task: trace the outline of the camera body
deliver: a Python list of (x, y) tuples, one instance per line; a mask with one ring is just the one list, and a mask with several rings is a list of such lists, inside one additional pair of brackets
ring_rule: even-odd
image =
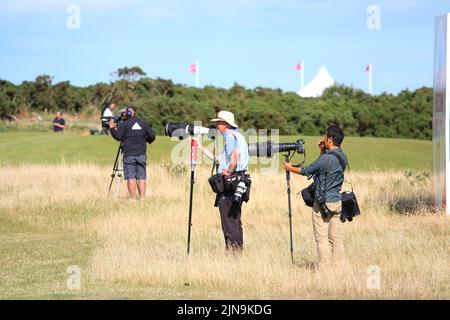
[(167, 122), (165, 129), (165, 135), (171, 137), (175, 136), (180, 140), (186, 139), (188, 136), (206, 135), (213, 140), (217, 135), (217, 131), (214, 125), (211, 125), (208, 127), (197, 126), (190, 124), (183, 123)]
[(106, 129), (108, 129), (110, 128), (109, 123), (112, 119), (113, 120), (115, 125), (117, 126), (125, 120), (121, 115), (117, 115), (119, 116), (107, 117), (102, 117), (101, 122), (102, 120), (102, 127)]
[(305, 144), (304, 139), (299, 139), (293, 143), (276, 143), (272, 141), (262, 142), (257, 143), (253, 144), (250, 144), (248, 148), (250, 156), (265, 157), (270, 158), (276, 153), (283, 152), (291, 152), (291, 151), (303, 154), (305, 153), (304, 143)]
[(247, 186), (245, 182), (242, 179), (237, 186), (235, 193), (234, 193), (232, 202), (237, 205), (241, 205), (242, 204), (242, 200), (244, 195), (247, 190)]
[(324, 195), (323, 194), (316, 198), (319, 208), (321, 214), (324, 219), (327, 219), (331, 218), (332, 214), (331, 210), (330, 210), (326, 204), (326, 199)]

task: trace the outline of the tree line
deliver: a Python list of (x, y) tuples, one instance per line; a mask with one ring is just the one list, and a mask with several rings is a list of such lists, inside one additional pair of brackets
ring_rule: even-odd
[(320, 98), (303, 98), (292, 92), (284, 92), (280, 89), (258, 87), (249, 89), (237, 84), (228, 89), (206, 86), (200, 89), (174, 83), (170, 80), (158, 78), (154, 79), (149, 77), (138, 67), (128, 68), (124, 67), (113, 73), (118, 79), (109, 83), (99, 83), (85, 87), (77, 87), (66, 81), (54, 84), (51, 75), (40, 75), (33, 81), (24, 81), (19, 86), (5, 80), (0, 80), (0, 118), (6, 118), (19, 115), (24, 111), (33, 112), (51, 112), (58, 111), (77, 113), (90, 110), (99, 114), (106, 100), (114, 101), (119, 105), (133, 105), (137, 108), (139, 115), (152, 125), (158, 134), (163, 134), (166, 121), (181, 121), (185, 122), (202, 121), (206, 124), (221, 109), (234, 112), (238, 123), (243, 129), (252, 128), (280, 129), (280, 133), (286, 135), (322, 135), (324, 128), (332, 124), (340, 125), (349, 136), (363, 136), (423, 139), (432, 139), (432, 114), (433, 92), (432, 88), (423, 87), (413, 91), (406, 89), (396, 95), (385, 93), (378, 95), (369, 95), (362, 91), (348, 86), (338, 85), (328, 88)]

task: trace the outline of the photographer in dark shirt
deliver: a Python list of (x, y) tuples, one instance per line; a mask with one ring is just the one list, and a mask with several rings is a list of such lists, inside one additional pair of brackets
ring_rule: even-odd
[(128, 189), (131, 199), (136, 199), (136, 183), (137, 185), (141, 200), (145, 197), (146, 187), (146, 153), (147, 143), (151, 144), (155, 139), (155, 135), (150, 126), (141, 119), (136, 118), (136, 111), (134, 107), (131, 106), (126, 109), (126, 119), (116, 127), (114, 121), (110, 120), (109, 124), (110, 128), (110, 132), (113, 138), (123, 143), (124, 163), (124, 174)]

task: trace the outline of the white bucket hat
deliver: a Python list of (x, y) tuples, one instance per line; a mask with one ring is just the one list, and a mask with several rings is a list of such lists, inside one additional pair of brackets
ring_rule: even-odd
[(222, 121), (227, 123), (233, 127), (236, 128), (238, 128), (238, 126), (235, 122), (234, 114), (232, 112), (226, 111), (221, 111), (217, 114), (217, 118), (213, 119), (210, 120), (213, 122), (217, 122)]

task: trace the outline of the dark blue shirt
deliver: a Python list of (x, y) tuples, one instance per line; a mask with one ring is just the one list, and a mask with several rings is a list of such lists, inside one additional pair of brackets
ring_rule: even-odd
[(132, 156), (146, 155), (146, 143), (151, 144), (155, 139), (155, 135), (153, 131), (147, 123), (142, 120), (135, 117), (131, 117), (119, 124), (117, 128), (110, 130), (110, 132), (113, 138), (123, 143), (123, 152), (125, 157)]
[(315, 197), (316, 199), (325, 194), (326, 202), (331, 203), (341, 201), (341, 190), (344, 180), (344, 171), (339, 161), (335, 156), (328, 154), (330, 151), (339, 154), (347, 167), (348, 161), (346, 156), (339, 147), (335, 149), (326, 150), (326, 153), (322, 155), (316, 160), (308, 166), (303, 168), (303, 166), (300, 174), (307, 176), (313, 175), (316, 186), (316, 192)]
[[(53, 124), (57, 123), (61, 125), (65, 125), (65, 120), (63, 118), (57, 119), (59, 118), (55, 118), (53, 121)], [(64, 130), (65, 129), (54, 125), (53, 127), (53, 131), (56, 132), (60, 132)]]

